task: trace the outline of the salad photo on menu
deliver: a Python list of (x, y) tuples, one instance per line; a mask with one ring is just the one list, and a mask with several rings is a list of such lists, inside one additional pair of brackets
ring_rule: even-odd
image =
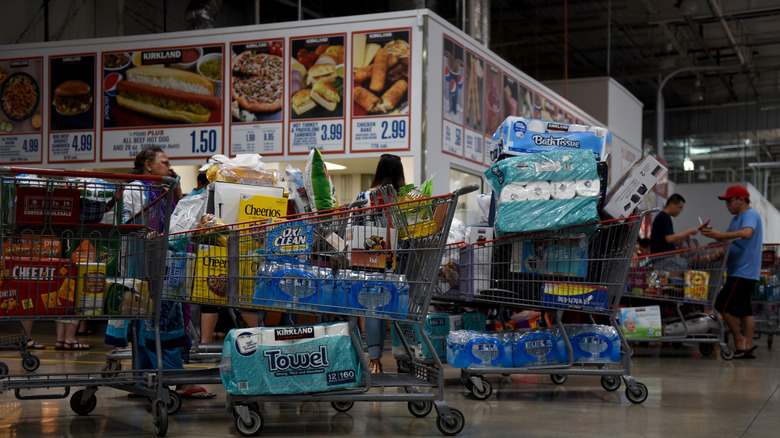
[(282, 113), (284, 90), (284, 40), (276, 40), (236, 44), (232, 44), (231, 77), (231, 114), (233, 122), (278, 121), (282, 120)]
[(124, 127), (210, 123), (220, 123), (222, 119), (222, 88), (223, 54), (222, 45), (213, 46), (152, 49), (133, 52), (102, 53), (104, 101), (104, 114), (103, 119), (105, 127)]
[(409, 31), (380, 31), (353, 35), (353, 114), (357, 116), (367, 115), (408, 114), (409, 68)]
[(290, 82), (291, 115), (292, 119), (306, 119), (343, 117), (344, 75), (344, 36), (324, 36), (291, 40), (291, 59)]

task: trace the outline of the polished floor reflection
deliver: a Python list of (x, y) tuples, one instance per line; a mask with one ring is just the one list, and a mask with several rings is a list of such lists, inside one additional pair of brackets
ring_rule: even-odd
[[(641, 404), (633, 404), (626, 399), (623, 386), (613, 393), (603, 390), (598, 376), (571, 376), (561, 385), (554, 384), (548, 375), (487, 375), (494, 391), (487, 400), (476, 400), (461, 383), (458, 370), (447, 368), (445, 398), (449, 405), (463, 411), (466, 423), (460, 437), (521, 436), (525, 438), (548, 437), (774, 437), (780, 429), (780, 389), (779, 351), (770, 349), (765, 337), (757, 341), (756, 360), (722, 360), (717, 349), (710, 356), (702, 356), (696, 344), (676, 348), (654, 344), (638, 347), (633, 358), (633, 376), (649, 388), (648, 400)], [(129, 398), (127, 392), (101, 387), (96, 393), (98, 405), (89, 415), (81, 416), (72, 412), (69, 399), (18, 400), (13, 391), (5, 390), (0, 396), (0, 436), (15, 437), (53, 436), (58, 437), (122, 437), (155, 436), (149, 401), (142, 398)], [(435, 414), (420, 419), (411, 416), (405, 402), (363, 402), (344, 413), (335, 412), (328, 403), (265, 402), (261, 408), (265, 422), (259, 437), (326, 436), (440, 437)], [(25, 372), (18, 351), (0, 351), (0, 360), (9, 366), (11, 375), (96, 372), (105, 364), (107, 349), (99, 335), (83, 338), (94, 347), (88, 352), (54, 351), (54, 325), (36, 323), (34, 338), (48, 347), (34, 352), (42, 363), (34, 373)], [(209, 400), (185, 400), (180, 411), (170, 416), (167, 437), (211, 437), (240, 436), (234, 425), (233, 415), (225, 408), (225, 392), (221, 385), (208, 385), (219, 397)], [(1, 323), (0, 335), (16, 332), (18, 326)], [(391, 353), (387, 350), (383, 361), (386, 371), (394, 369)], [(203, 369), (214, 366), (214, 362), (191, 364), (192, 369)], [(61, 393), (62, 389), (51, 389), (48, 393)], [(48, 392), (36, 389), (35, 394)]]

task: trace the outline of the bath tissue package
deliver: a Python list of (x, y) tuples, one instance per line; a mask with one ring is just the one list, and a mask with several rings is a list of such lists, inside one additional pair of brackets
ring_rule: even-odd
[(238, 395), (293, 394), (320, 392), (358, 386), (364, 374), (348, 333), (348, 322), (318, 324), (310, 326), (232, 329), (225, 338), (220, 366), (221, 379), (227, 392)]
[[(401, 356), (406, 354), (400, 336), (403, 336), (410, 348), (414, 356), (420, 359), (432, 359), (433, 355), (423, 340), (419, 325), (415, 323), (411, 323), (399, 322), (400, 333), (396, 330), (394, 325), (391, 325), (391, 337), (394, 356)], [(431, 314), (426, 316), (426, 320), (423, 325), (423, 329), (429, 338), (436, 354), (440, 358), (445, 358), (447, 349), (446, 345), (450, 327), (450, 315), (444, 314)]]
[(493, 135), (491, 145), (491, 156), (494, 161), (503, 156), (519, 154), (543, 152), (553, 150), (567, 150), (576, 149), (589, 151), (596, 156), (597, 160), (604, 160), (605, 146), (612, 143), (612, 136), (606, 128), (546, 121), (521, 117), (511, 116), (505, 119)]
[(493, 189), (498, 195), (495, 229), (497, 236), (502, 237), (510, 234), (552, 230), (599, 221), (598, 206), (600, 186), (596, 161), (593, 154), (587, 150), (567, 150), (534, 153), (510, 157), (496, 163), (485, 172), (485, 176)]

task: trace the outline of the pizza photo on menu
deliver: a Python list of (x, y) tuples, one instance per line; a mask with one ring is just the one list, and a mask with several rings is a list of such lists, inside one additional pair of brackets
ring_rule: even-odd
[(269, 120), (281, 120), (284, 94), (284, 75), (283, 40), (242, 44), (233, 46), (234, 55), (231, 61), (231, 113), (233, 122), (251, 122)]

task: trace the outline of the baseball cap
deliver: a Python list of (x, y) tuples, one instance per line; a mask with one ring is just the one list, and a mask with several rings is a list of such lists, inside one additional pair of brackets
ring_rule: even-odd
[(742, 186), (734, 185), (727, 188), (726, 194), (722, 196), (717, 197), (722, 200), (726, 200), (735, 197), (739, 197), (749, 199), (749, 193), (747, 189)]

